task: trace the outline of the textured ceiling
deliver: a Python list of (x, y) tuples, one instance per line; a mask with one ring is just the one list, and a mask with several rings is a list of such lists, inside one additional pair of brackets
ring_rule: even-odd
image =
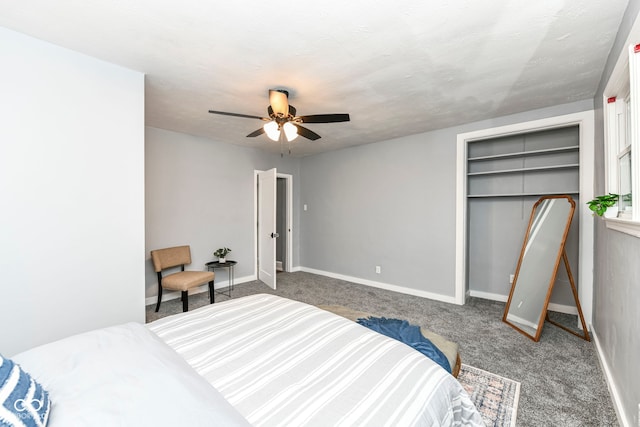
[(270, 88), (284, 88), (290, 92), (289, 101), (301, 114), (350, 113), (352, 122), (305, 125), (323, 137), (314, 142), (299, 137), (292, 145), (292, 155), (299, 156), (423, 132), (503, 115), (592, 98), (628, 0), (448, 0), (384, 2), (328, 0), (291, 2), (187, 0), (26, 0), (0, 2), (0, 25), (103, 60), (146, 73), (146, 125), (202, 136), (215, 140), (279, 152), (282, 148), (264, 135), (252, 139), (244, 136), (263, 125), (259, 120), (211, 115), (209, 109), (265, 116)]

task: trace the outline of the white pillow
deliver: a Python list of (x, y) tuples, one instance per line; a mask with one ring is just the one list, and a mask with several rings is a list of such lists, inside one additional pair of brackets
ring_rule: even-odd
[(18, 362), (49, 390), (52, 404), (49, 426), (98, 426), (129, 425), (248, 426), (248, 422), (219, 392), (202, 377), (179, 355), (144, 326), (136, 323), (101, 329), (74, 336), (42, 346), (14, 356), (14, 360)]

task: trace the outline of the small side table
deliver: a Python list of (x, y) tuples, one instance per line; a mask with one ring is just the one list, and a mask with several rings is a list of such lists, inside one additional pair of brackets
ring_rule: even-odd
[(227, 293), (220, 291), (215, 291), (221, 294), (231, 297), (231, 291), (234, 287), (234, 268), (237, 263), (236, 261), (228, 260), (222, 264), (218, 261), (212, 261), (205, 264), (208, 271), (215, 271), (215, 269), (224, 268), (228, 269), (228, 282)]

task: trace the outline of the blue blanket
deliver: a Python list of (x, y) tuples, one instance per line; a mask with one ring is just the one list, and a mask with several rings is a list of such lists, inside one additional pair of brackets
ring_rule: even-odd
[(402, 342), (412, 347), (434, 361), (450, 373), (451, 373), (451, 368), (448, 360), (444, 354), (428, 339), (423, 336), (418, 326), (412, 325), (405, 320), (370, 317), (366, 319), (363, 318), (357, 319), (357, 323), (384, 335)]

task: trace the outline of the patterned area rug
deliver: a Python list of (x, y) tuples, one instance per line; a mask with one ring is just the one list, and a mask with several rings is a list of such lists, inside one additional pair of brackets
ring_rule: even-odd
[(518, 402), (520, 391), (520, 383), (491, 373), (477, 368), (462, 364), (461, 370), (458, 379), (471, 398), (482, 417), (486, 425), (490, 427), (511, 427), (516, 425), (516, 419)]

